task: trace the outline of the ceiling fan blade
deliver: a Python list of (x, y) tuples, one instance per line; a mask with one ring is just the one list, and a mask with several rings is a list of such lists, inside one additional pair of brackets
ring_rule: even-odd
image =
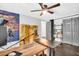
[(43, 14), (43, 12), (41, 12), (40, 16), (44, 15)]
[(47, 8), (49, 9), (60, 6), (60, 3), (58, 3), (49, 7)]
[(47, 5), (44, 5), (44, 8), (47, 8)]
[(44, 8), (44, 7), (43, 3), (39, 3), (40, 6), (43, 10)]
[(43, 10), (31, 10), (31, 12), (41, 11)]
[(55, 12), (50, 11), (46, 11), (52, 14)]

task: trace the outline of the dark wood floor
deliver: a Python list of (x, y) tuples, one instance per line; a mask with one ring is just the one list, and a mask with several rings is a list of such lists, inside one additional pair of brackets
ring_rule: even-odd
[(55, 48), (55, 55), (58, 56), (79, 56), (79, 47), (77, 46), (75, 46), (67, 44), (63, 44), (59, 46), (60, 47)]

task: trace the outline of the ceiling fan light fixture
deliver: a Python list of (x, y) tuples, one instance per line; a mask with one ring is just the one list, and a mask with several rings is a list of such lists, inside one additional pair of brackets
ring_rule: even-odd
[(48, 13), (53, 14), (55, 12), (50, 10), (50, 9), (55, 8), (61, 5), (59, 4), (61, 3), (58, 3), (48, 7), (48, 5), (41, 3), (39, 3), (39, 4), (41, 8), (41, 10), (32, 10), (31, 12), (41, 11), (40, 16), (42, 16), (44, 14)]
[(43, 14), (45, 14), (47, 13), (47, 10), (45, 10), (41, 12), (43, 12)]

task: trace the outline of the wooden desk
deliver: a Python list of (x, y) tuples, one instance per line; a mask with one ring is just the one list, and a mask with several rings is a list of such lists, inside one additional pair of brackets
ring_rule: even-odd
[(50, 53), (49, 54), (51, 57), (51, 50), (53, 49), (53, 56), (55, 56), (55, 49), (54, 48), (58, 47), (61, 43), (61, 42), (56, 41), (52, 42), (51, 40), (48, 40), (41, 38), (34, 41), (40, 44), (49, 48), (50, 48)]
[(37, 43), (35, 43), (29, 48), (25, 48), (25, 49), (18, 47), (13, 48), (2, 51), (0, 51), (0, 56), (4, 56), (9, 53), (13, 51), (17, 51), (22, 53), (22, 56), (32, 56), (38, 54), (40, 52), (45, 50), (46, 49), (48, 48), (44, 46)]

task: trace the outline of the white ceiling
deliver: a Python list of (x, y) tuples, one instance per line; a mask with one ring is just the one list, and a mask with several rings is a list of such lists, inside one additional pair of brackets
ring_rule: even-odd
[[(62, 4), (58, 7), (52, 9), (50, 9), (56, 13), (52, 14), (47, 13), (42, 16), (38, 16), (40, 15), (40, 12), (30, 12), (30, 10), (35, 10), (33, 9), (37, 10), (35, 9), (41, 9), (38, 3), (0, 3), (0, 9), (9, 11), (21, 14), (27, 16), (36, 18), (44, 20), (47, 20), (54, 19), (67, 16), (77, 14), (79, 13), (79, 3), (60, 3)], [(54, 4), (56, 3), (44, 3), (47, 4), (49, 6), (53, 5)]]

